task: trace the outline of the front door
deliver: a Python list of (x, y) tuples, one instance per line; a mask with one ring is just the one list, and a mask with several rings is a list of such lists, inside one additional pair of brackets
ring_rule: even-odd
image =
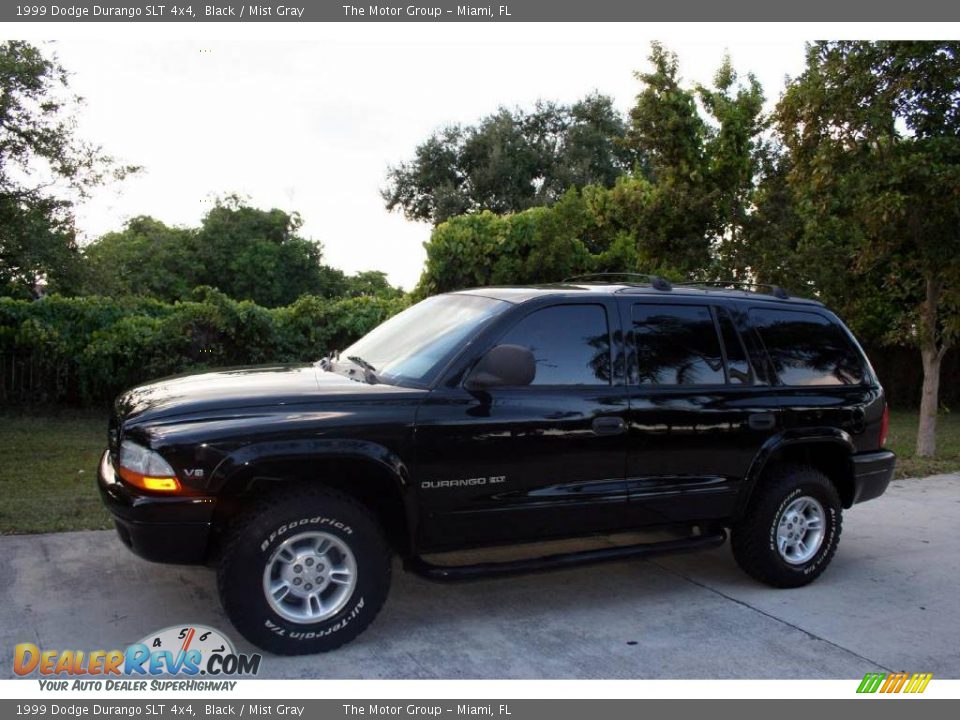
[(524, 345), (535, 354), (537, 373), (531, 385), (471, 392), (461, 387), (435, 389), (418, 411), (415, 435), (417, 459), (414, 480), (420, 511), (418, 541), (421, 551), (578, 535), (621, 527), (625, 519), (626, 401), (620, 362), (619, 309), (611, 299), (517, 308), (515, 319), (492, 344)]

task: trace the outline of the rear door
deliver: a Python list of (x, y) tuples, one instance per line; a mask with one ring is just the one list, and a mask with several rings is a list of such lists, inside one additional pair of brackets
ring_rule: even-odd
[(757, 368), (756, 356), (742, 340), (743, 319), (734, 303), (677, 298), (664, 302), (645, 299), (627, 301), (622, 309), (628, 326), (626, 339), (627, 355), (628, 425), (627, 480), (630, 521), (637, 526), (725, 518), (735, 511), (738, 490), (759, 448), (776, 432), (780, 422), (780, 409), (774, 389), (768, 386), (763, 367)]
[(585, 534), (618, 528), (625, 523), (626, 400), (623, 383), (620, 323), (617, 303), (611, 298), (591, 298), (587, 301), (558, 302), (533, 308), (521, 307), (486, 348), (498, 344), (520, 344), (532, 349), (538, 368), (532, 385), (470, 392), (459, 385), (434, 389), (418, 411), (416, 433), (417, 458), (416, 477), (421, 516), (418, 536), (422, 550)]

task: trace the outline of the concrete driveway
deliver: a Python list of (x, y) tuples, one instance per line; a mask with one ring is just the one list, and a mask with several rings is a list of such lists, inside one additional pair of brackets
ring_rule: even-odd
[[(628, 561), (536, 575), (455, 585), (435, 584), (397, 570), (388, 603), (372, 627), (355, 642), (332, 654), (297, 658), (265, 657), (262, 667), (265, 677), (425, 678), (857, 678), (869, 671), (927, 671), (938, 677), (960, 678), (960, 474), (896, 482), (885, 497), (857, 507), (846, 515), (839, 551), (827, 573), (811, 586), (793, 591), (773, 590), (755, 583), (737, 569), (727, 547), (704, 553), (643, 561)], [(0, 537), (0, 651), (5, 657), (0, 675), (10, 677), (13, 644), (31, 640), (46, 649), (121, 648), (155, 630), (179, 623), (202, 623), (223, 629), (243, 651), (251, 651), (220, 610), (211, 570), (148, 564), (129, 553), (111, 532), (76, 532), (47, 535)]]

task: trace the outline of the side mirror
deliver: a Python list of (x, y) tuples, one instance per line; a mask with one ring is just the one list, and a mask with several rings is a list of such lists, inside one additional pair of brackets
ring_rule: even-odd
[(534, 355), (527, 347), (505, 344), (493, 347), (477, 364), (466, 381), (465, 386), (468, 390), (481, 390), (494, 387), (523, 386), (531, 384), (536, 374), (536, 365)]

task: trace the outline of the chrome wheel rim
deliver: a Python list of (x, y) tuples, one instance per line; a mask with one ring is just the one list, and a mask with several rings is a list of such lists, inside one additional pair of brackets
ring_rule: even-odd
[(777, 549), (782, 559), (793, 566), (805, 563), (814, 557), (821, 547), (824, 537), (826, 516), (822, 505), (815, 499), (809, 496), (801, 496), (790, 503), (783, 511), (777, 525)]
[(263, 592), (272, 610), (285, 619), (297, 624), (312, 624), (331, 618), (345, 606), (356, 587), (357, 577), (356, 560), (348, 545), (332, 534), (314, 531), (301, 533), (291, 537), (276, 548), (266, 564), (263, 576)]

